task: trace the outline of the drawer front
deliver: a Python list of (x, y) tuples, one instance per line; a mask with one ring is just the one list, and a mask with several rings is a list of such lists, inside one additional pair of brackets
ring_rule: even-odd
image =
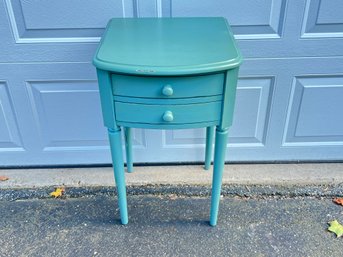
[(221, 95), (223, 90), (224, 74), (216, 74), (200, 76), (178, 77), (149, 77), (129, 76), (113, 74), (112, 79), (113, 94), (116, 96), (123, 96), (149, 98), (182, 98), (195, 97), (208, 96)]
[(116, 119), (117, 121), (137, 123), (154, 124), (184, 124), (204, 122), (217, 121), (219, 120), (221, 111), (221, 101), (205, 103), (180, 105), (155, 105), (139, 104), (119, 102), (115, 102)]

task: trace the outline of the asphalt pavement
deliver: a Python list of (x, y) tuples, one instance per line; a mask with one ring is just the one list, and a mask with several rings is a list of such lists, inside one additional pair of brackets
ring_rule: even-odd
[(215, 228), (208, 225), (210, 197), (166, 195), (128, 195), (129, 213), (129, 225), (120, 225), (116, 197), (108, 193), (108, 195), (89, 195), (85, 197), (58, 199), (23, 199), (0, 201), (0, 256), (55, 256), (88, 257), (113, 256), (296, 256), (343, 256), (343, 238), (336, 238), (334, 234), (327, 231), (327, 222), (336, 219), (343, 224), (343, 207), (333, 204), (331, 198), (270, 196), (247, 197), (230, 195), (222, 198), (218, 224)]

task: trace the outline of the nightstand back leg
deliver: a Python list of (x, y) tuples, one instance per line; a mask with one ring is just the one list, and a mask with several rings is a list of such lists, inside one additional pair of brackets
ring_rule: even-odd
[(213, 152), (213, 146), (214, 136), (215, 126), (211, 126), (206, 128), (206, 140), (205, 157), (205, 162), (204, 169), (208, 171), (211, 165), (212, 158)]
[(125, 140), (126, 158), (127, 171), (130, 172), (134, 171), (133, 170), (133, 166), (132, 147), (132, 128), (128, 127), (126, 127), (124, 128)]

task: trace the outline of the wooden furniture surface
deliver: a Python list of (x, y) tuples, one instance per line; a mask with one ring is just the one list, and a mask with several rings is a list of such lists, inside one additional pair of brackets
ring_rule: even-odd
[(202, 127), (206, 128), (206, 144), (205, 169), (209, 169), (211, 161), (214, 129), (216, 129), (214, 164), (210, 221), (211, 226), (216, 225), (218, 212), (222, 175), (227, 141), (228, 129), (232, 123), (237, 83), (238, 70), (242, 59), (227, 21), (223, 18), (115, 18), (110, 21), (103, 36), (93, 61), (97, 69), (104, 123), (108, 129), (122, 224), (128, 224), (128, 218), (124, 166), (122, 152), (121, 127), (124, 127), (128, 171), (132, 172), (132, 128), (175, 129), (197, 128)]

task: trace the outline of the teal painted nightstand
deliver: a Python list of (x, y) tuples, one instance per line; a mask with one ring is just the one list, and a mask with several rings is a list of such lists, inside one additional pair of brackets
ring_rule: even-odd
[(122, 152), (121, 131), (120, 127), (124, 127), (128, 172), (132, 171), (132, 161), (131, 128), (174, 129), (178, 129), (206, 127), (206, 146), (205, 169), (209, 169), (211, 161), (213, 138), (215, 126), (216, 132), (210, 222), (212, 226), (216, 225), (218, 212), (222, 177), (228, 133), (228, 129), (231, 125), (235, 100), (238, 69), (242, 59), (227, 21), (223, 18), (115, 18), (109, 22), (93, 61), (97, 69), (98, 78), (104, 122), (109, 134), (115, 179), (117, 187), (120, 212), (122, 224), (127, 224), (128, 220), (124, 166)]

